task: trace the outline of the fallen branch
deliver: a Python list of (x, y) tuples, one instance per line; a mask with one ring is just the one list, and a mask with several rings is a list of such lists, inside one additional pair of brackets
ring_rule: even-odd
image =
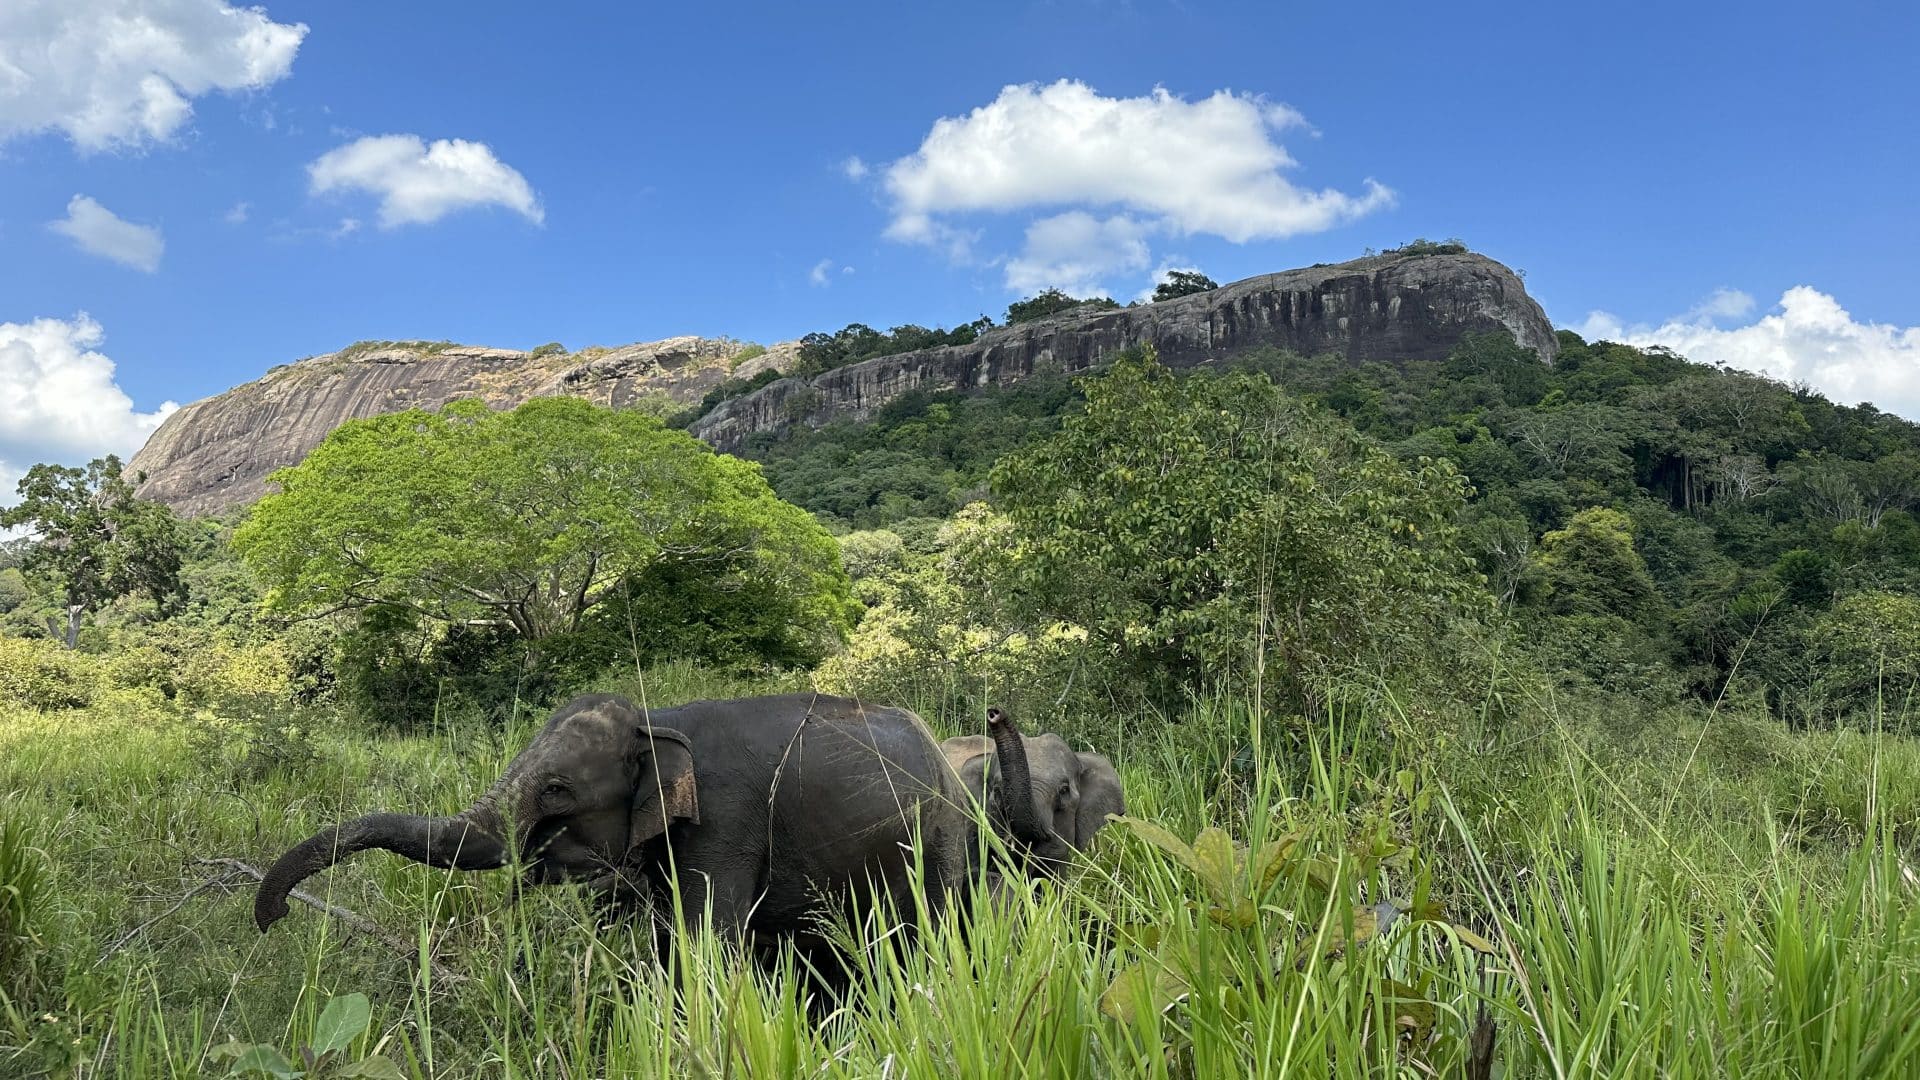
[(103, 962), (125, 947), (145, 931), (183, 906), (194, 896), (214, 886), (226, 884), (239, 870), (231, 868), (208, 878), (185, 893), (176, 901), (164, 910), (122, 934), (101, 950), (98, 962)]
[[(317, 909), (382, 942), (402, 955), (411, 958), (419, 957), (420, 951), (418, 946), (383, 930), (371, 919), (296, 888), (289, 892), (289, 896)], [(264, 882), (264, 872), (249, 864), (232, 858), (201, 858), (199, 863), (228, 867), (223, 879), (237, 873)], [(440, 964), (429, 954), (425, 959), (431, 973), (436, 979), (449, 983), (466, 983), (471, 977)], [(206, 888), (209, 881), (198, 888)]]

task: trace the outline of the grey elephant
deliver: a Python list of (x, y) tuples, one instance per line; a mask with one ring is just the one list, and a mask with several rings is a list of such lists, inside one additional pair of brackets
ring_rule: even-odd
[[(580, 696), (559, 709), (474, 805), (447, 818), (376, 812), (324, 830), (287, 851), (264, 876), (256, 896), (255, 921), (263, 932), (287, 913), (287, 895), (299, 882), (357, 851), (378, 847), (436, 867), (473, 871), (501, 867), (516, 853), (526, 884), (585, 881), (607, 896), (664, 895), (677, 883), (689, 921), (709, 908), (715, 929), (816, 941), (817, 915), (843, 903), (858, 913), (878, 895), (911, 912), (911, 889), (925, 892), (936, 908), (949, 889), (965, 889), (970, 881), (977, 819), (927, 727), (912, 712), (813, 694), (699, 702), (646, 712), (617, 695)], [(914, 841), (919, 841), (919, 876), (915, 877)]]
[(1124, 794), (1117, 771), (1107, 757), (1093, 752), (1075, 752), (1059, 734), (1022, 736), (1012, 719), (1000, 709), (988, 710), (988, 735), (969, 735), (946, 739), (940, 746), (949, 764), (976, 801), (986, 807), (999, 832), (1018, 842), (1039, 869), (1052, 871), (1070, 860), (1074, 851), (1086, 849), (1109, 815), (1125, 814)]

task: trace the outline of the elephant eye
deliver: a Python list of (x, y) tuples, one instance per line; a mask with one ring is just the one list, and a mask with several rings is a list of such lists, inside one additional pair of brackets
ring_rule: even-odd
[(1054, 802), (1054, 807), (1057, 812), (1064, 812), (1070, 807), (1072, 791), (1070, 787), (1062, 787), (1057, 793)]
[(548, 782), (542, 790), (543, 796), (556, 797), (568, 794), (568, 786), (562, 781), (556, 779)]

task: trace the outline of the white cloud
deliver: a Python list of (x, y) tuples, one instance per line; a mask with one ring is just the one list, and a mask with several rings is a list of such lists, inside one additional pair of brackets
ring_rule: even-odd
[(173, 136), (192, 115), (191, 99), (216, 90), (233, 91), (264, 88), (287, 76), (308, 27), (274, 22), (258, 7), (237, 8), (222, 0), (7, 0), (0, 4), (0, 142), (45, 131), (62, 131), (84, 152), (163, 141)]
[(1726, 287), (1716, 289), (1681, 317), (1688, 322), (1710, 322), (1744, 317), (1752, 313), (1756, 306), (1754, 298), (1743, 291)]
[(122, 219), (90, 197), (76, 193), (67, 205), (67, 218), (47, 223), (50, 229), (73, 240), (81, 250), (148, 273), (157, 272), (164, 250), (164, 240), (158, 227), (136, 224)]
[(1027, 227), (1023, 251), (1005, 265), (1005, 283), (1011, 291), (1029, 293), (1053, 287), (1079, 297), (1106, 293), (1100, 279), (1116, 271), (1144, 269), (1150, 262), (1150, 252), (1145, 237), (1148, 229), (1141, 222), (1123, 214), (1101, 219), (1077, 210), (1037, 220)]
[(14, 486), (30, 465), (41, 462), (80, 463), (113, 452), (127, 459), (178, 405), (168, 400), (152, 412), (140, 413), (114, 380), (115, 363), (95, 349), (103, 339), (102, 328), (83, 312), (70, 320), (44, 318), (21, 324), (0, 321), (0, 483), (0, 505), (14, 501)]
[(823, 258), (810, 269), (808, 276), (809, 283), (816, 287), (824, 287), (830, 284), (831, 280), (830, 274), (834, 265), (832, 260)]
[(251, 209), (250, 202), (241, 201), (233, 205), (223, 216), (223, 220), (227, 223), (233, 225), (244, 224), (249, 218)]
[(366, 191), (380, 197), (378, 224), (388, 229), (411, 224), (430, 224), (457, 210), (493, 205), (509, 208), (536, 223), (544, 222), (544, 213), (532, 188), (520, 173), (500, 161), (486, 144), (464, 140), (435, 140), (430, 146), (415, 134), (367, 136), (323, 154), (308, 166), (311, 190), (316, 194), (350, 190)]
[(841, 170), (849, 180), (858, 181), (868, 176), (871, 170), (869, 166), (858, 156), (850, 156), (841, 163)]
[[(1359, 194), (1296, 187), (1282, 174), (1297, 164), (1275, 136), (1306, 121), (1288, 106), (1224, 90), (1191, 103), (1160, 88), (1141, 98), (1108, 98), (1076, 80), (1052, 83), (1006, 86), (995, 100), (965, 115), (936, 120), (917, 151), (886, 166), (884, 180), (893, 213), (885, 235), (900, 241), (941, 245), (963, 258), (975, 237), (952, 223), (954, 216), (1075, 208), (1089, 221), (1087, 210), (1117, 210), (1100, 230), (1066, 213), (1033, 224), (1026, 250), (1008, 266), (1008, 287), (1078, 267), (1141, 268), (1149, 262), (1124, 236), (1210, 234), (1238, 243), (1322, 231), (1392, 204), (1393, 192), (1369, 179)], [(1078, 253), (1063, 247), (1071, 233), (1090, 245)]]
[(1786, 290), (1775, 309), (1748, 325), (1722, 329), (1711, 320), (1753, 310), (1750, 298), (1745, 309), (1725, 296), (1745, 297), (1724, 289), (1686, 313), (1657, 326), (1627, 326), (1606, 311), (1593, 311), (1576, 330), (1589, 340), (1613, 340), (1641, 347), (1664, 345), (1694, 361), (1719, 364), (1807, 384), (1836, 401), (1851, 404), (1867, 401), (1886, 411), (1920, 421), (1920, 328), (1856, 321), (1835, 298), (1803, 284)]

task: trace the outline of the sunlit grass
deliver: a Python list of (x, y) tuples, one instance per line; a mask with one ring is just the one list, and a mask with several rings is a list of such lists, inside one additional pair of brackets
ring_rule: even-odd
[[(1472, 751), (1383, 742), (1373, 717), (1353, 709), (1312, 730), (1215, 701), (1158, 737), (1114, 748), (1134, 815), (1187, 840), (1215, 825), (1257, 853), (1289, 846), (1271, 885), (1246, 885), (1244, 920), (1190, 869), (1123, 826), (1108, 828), (1077, 877), (962, 898), (945, 919), (901, 910), (912, 943), (888, 920), (843, 927), (852, 974), (845, 995), (831, 999), (791, 952), (753, 958), (712, 933), (673, 934), (662, 957), (644, 919), (603, 927), (583, 897), (569, 890), (530, 891), (514, 903), (505, 874), (448, 874), (370, 852), (307, 884), (374, 921), (406, 951), (299, 906), (266, 937), (252, 929), (248, 879), (187, 893), (221, 872), (221, 856), (263, 866), (288, 844), (337, 817), (383, 806), (441, 813), (464, 805), (493, 778), (542, 718), (525, 713), (503, 734), (443, 726), (409, 738), (327, 728), (302, 768), (256, 776), (162, 708), (0, 716), (0, 901), (0, 1070), (0, 1075), (184, 1077), (223, 1072), (208, 1051), (234, 1040), (298, 1052), (330, 997), (357, 991), (372, 999), (373, 1023), (353, 1054), (382, 1053), (413, 1077), (763, 1076), (767, 1077), (1462, 1076), (1480, 1009), (1496, 1024), (1497, 1076), (1920, 1076), (1920, 911), (1911, 842), (1920, 807), (1920, 754), (1911, 742), (1878, 734), (1777, 735), (1761, 748), (1703, 726), (1735, 720), (1689, 714), (1641, 732), (1605, 732), (1605, 719), (1550, 706)], [(687, 670), (644, 677), (651, 704), (763, 690)], [(1369, 938), (1355, 906), (1440, 907)], [(421, 960), (427, 952), (458, 980), (438, 980)]]

